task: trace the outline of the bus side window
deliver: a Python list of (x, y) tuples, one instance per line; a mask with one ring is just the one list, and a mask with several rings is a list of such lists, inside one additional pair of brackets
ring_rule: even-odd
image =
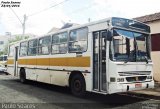
[(30, 40), (28, 43), (28, 55), (32, 56), (30, 55), (36, 55), (37, 53), (37, 39), (32, 39), (34, 40)]
[(27, 51), (28, 43), (27, 41), (25, 42), (20, 43), (20, 56), (26, 56), (27, 55)]
[(79, 28), (81, 29), (71, 30), (69, 37), (69, 52), (85, 52), (87, 49), (88, 35), (88, 28)]
[(14, 45), (10, 45), (9, 48), (9, 52), (8, 56), (12, 57), (14, 53)]
[(67, 39), (68, 35), (67, 32), (63, 32), (65, 33), (60, 33), (56, 35), (53, 35), (52, 38), (52, 53), (55, 54), (63, 54), (67, 52), (67, 41), (68, 37)]
[(46, 36), (39, 39), (38, 53), (40, 55), (46, 55), (50, 53), (51, 37), (52, 36)]

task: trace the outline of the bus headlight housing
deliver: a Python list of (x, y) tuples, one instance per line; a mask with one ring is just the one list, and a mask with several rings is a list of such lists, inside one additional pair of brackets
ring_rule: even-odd
[(147, 79), (152, 79), (152, 76), (147, 76)]
[(124, 82), (124, 78), (117, 78), (117, 82)]

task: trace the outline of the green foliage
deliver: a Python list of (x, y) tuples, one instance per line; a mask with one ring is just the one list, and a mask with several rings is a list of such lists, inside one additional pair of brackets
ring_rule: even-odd
[(18, 41), (22, 40), (22, 37), (21, 36), (17, 36), (13, 39), (9, 39), (9, 43), (17, 42)]
[(9, 43), (5, 44), (4, 49), (2, 53), (3, 54), (0, 54), (1, 55), (4, 54), (2, 55), (7, 55), (8, 51), (8, 44)]
[(4, 53), (4, 52), (0, 52), (0, 56), (5, 54)]
[(24, 38), (21, 36), (15, 36), (15, 38), (13, 39), (9, 39), (8, 42), (4, 47), (4, 48), (3, 52), (0, 52), (0, 55), (6, 55), (8, 52), (8, 45), (11, 43), (21, 41), (23, 39), (28, 39), (30, 37), (28, 36), (24, 36)]
[[(13, 42), (16, 42), (22, 40), (22, 39), (28, 39), (29, 38), (29, 36), (24, 36), (22, 37), (22, 36), (15, 36), (15, 38), (14, 39), (9, 39), (9, 43), (13, 43)], [(24, 37), (24, 38), (23, 38)]]

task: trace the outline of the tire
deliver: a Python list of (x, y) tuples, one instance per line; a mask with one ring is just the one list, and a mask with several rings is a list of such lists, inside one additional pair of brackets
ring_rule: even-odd
[(27, 79), (26, 81), (26, 74), (24, 69), (21, 69), (20, 72), (20, 82), (22, 83), (26, 83)]
[(70, 86), (72, 94), (79, 97), (83, 97), (84, 96), (86, 92), (86, 88), (85, 81), (82, 75), (78, 74), (74, 75), (71, 79)]
[(7, 75), (9, 75), (9, 73), (7, 72), (4, 73)]

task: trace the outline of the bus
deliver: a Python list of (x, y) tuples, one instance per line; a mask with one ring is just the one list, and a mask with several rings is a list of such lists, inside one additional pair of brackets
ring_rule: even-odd
[(7, 63), (7, 55), (1, 55), (0, 58), (0, 64), (4, 65), (5, 67)]
[(112, 17), (101, 20), (58, 30), (58, 31), (51, 33), (47, 34), (37, 38), (33, 38), (10, 44), (9, 47), (7, 67), (10, 74), (18, 77), (23, 84), (27, 80), (31, 80), (70, 88), (73, 95), (78, 96), (84, 96), (86, 92), (91, 92), (103, 94), (111, 94), (116, 93), (127, 92), (133, 90), (137, 90), (149, 88), (154, 88), (153, 72), (152, 71), (153, 64), (151, 60), (151, 56), (150, 52), (151, 48), (150, 27), (143, 23), (130, 19), (116, 17)]

